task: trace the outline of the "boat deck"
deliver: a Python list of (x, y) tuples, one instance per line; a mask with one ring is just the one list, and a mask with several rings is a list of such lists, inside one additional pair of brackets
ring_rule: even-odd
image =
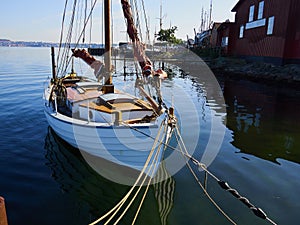
[(150, 107), (146, 107), (143, 105), (139, 105), (134, 102), (122, 102), (110, 104), (112, 107), (110, 108), (104, 105), (97, 105), (97, 104), (93, 102), (88, 102), (90, 103), (83, 103), (79, 105), (82, 107), (83, 107), (96, 110), (99, 111), (111, 114), (115, 112), (120, 112), (139, 111), (152, 111)]

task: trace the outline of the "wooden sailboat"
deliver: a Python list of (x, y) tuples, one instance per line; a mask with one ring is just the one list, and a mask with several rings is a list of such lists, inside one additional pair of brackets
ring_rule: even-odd
[[(52, 48), (53, 77), (44, 91), (44, 110), (48, 123), (58, 136), (76, 148), (83, 152), (109, 161), (115, 164), (127, 167), (139, 172), (141, 171), (153, 177), (163, 156), (164, 143), (168, 142), (170, 135), (171, 128), (168, 124), (169, 117), (174, 117), (168, 111), (173, 111), (163, 107), (161, 94), (157, 95), (158, 103), (153, 99), (144, 91), (142, 80), (143, 76), (152, 76), (159, 84), (159, 77), (166, 75), (162, 70), (154, 71), (150, 60), (145, 56), (142, 44), (137, 36), (137, 32), (133, 22), (130, 6), (127, 0), (121, 0), (124, 14), (127, 21), (128, 29), (128, 34), (134, 45), (134, 54), (142, 69), (142, 74), (136, 85), (147, 101), (117, 90), (112, 83), (111, 47), (110, 16), (110, 0), (104, 0), (105, 16), (105, 47), (106, 51), (104, 59), (104, 63), (90, 55), (85, 49), (69, 48), (72, 52), (72, 58), (81, 58), (94, 70), (94, 74), (97, 79), (96, 81), (77, 74), (71, 69), (70, 73), (65, 72), (60, 76), (57, 75), (54, 54), (54, 49)], [(65, 44), (62, 46), (71, 46)]]

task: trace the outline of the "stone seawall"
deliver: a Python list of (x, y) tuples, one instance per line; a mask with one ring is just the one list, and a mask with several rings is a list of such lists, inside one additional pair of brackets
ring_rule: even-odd
[(259, 62), (249, 63), (242, 59), (221, 57), (219, 58), (206, 61), (208, 65), (215, 74), (221, 74), (227, 76), (239, 78), (245, 78), (260, 82), (271, 83), (283, 85), (289, 85), (296, 86), (300, 87), (300, 64), (290, 64), (282, 66), (275, 66), (271, 64), (261, 63)]

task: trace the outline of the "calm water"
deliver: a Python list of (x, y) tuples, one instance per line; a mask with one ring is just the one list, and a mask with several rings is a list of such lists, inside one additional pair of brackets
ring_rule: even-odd
[[(128, 186), (116, 184), (98, 175), (87, 165), (78, 152), (60, 139), (49, 128), (43, 113), (42, 96), (44, 81), (51, 72), (49, 49), (37, 48), (0, 48), (0, 96), (1, 102), (0, 115), (0, 195), (5, 197), (9, 223), (10, 225), (87, 224), (113, 207), (129, 189)], [(224, 94), (228, 116), (224, 117), (217, 111), (220, 107), (217, 99), (206, 99), (205, 88), (209, 89), (200, 79), (181, 76), (177, 76), (170, 80), (164, 82), (164, 91), (173, 90), (179, 85), (190, 96), (196, 109), (200, 130), (194, 156), (200, 160), (209, 141), (209, 137), (217, 135), (219, 130), (224, 130), (225, 134), (219, 151), (209, 168), (219, 178), (225, 180), (242, 195), (247, 197), (253, 204), (263, 209), (269, 217), (279, 224), (299, 224), (298, 212), (300, 207), (300, 121), (299, 117), (300, 103), (300, 92), (292, 89), (276, 88), (240, 80), (221, 80), (220, 84)], [(136, 224), (169, 224), (173, 225), (192, 224), (207, 224), (211, 225), (230, 224), (216, 209), (205, 196), (191, 175), (186, 167), (166, 181), (151, 187)], [(268, 222), (256, 217), (247, 207), (220, 188), (213, 179), (208, 179), (208, 190), (225, 212), (238, 224), (268, 224)], [(188, 144), (194, 141), (195, 119), (186, 122), (187, 132), (182, 134)], [(138, 205), (136, 203), (121, 224), (130, 224)], [(182, 120), (193, 116), (184, 110), (181, 114)], [(178, 96), (177, 103), (185, 106), (185, 101)], [(191, 70), (191, 75), (200, 75)], [(213, 126), (218, 127), (211, 132)]]

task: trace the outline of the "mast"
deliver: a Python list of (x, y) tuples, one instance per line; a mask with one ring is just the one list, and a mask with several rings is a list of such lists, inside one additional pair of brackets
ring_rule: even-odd
[(161, 0), (160, 9), (160, 19), (159, 17), (160, 23), (160, 32), (162, 29), (162, 24), (163, 26), (162, 21), (163, 17), (162, 16), (162, 0)]
[(204, 20), (203, 15), (204, 17), (204, 10), (202, 6), (201, 16), (201, 20), (200, 33), (202, 33), (204, 26)]
[(105, 55), (104, 60), (106, 71), (105, 84), (108, 85), (112, 85), (111, 66), (111, 0), (104, 0), (104, 14), (105, 32)]
[(211, 0), (210, 5), (210, 10), (209, 21), (209, 25), (208, 29), (212, 28), (211, 27), (212, 17), (212, 0)]

